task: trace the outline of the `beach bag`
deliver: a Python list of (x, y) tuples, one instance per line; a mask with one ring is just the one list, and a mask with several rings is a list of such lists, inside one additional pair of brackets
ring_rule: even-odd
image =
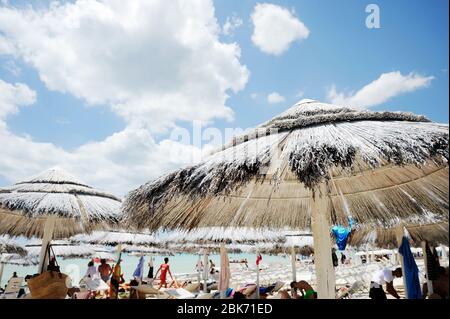
[[(41, 269), (41, 274), (32, 277), (27, 280), (27, 284), (30, 291), (31, 297), (34, 299), (65, 299), (67, 295), (68, 291), (67, 283), (68, 279), (68, 276), (58, 271), (49, 270), (42, 273), (43, 269)], [(53, 254), (53, 257), (55, 257), (53, 250), (50, 245), (49, 245), (46, 251), (50, 256), (50, 250)], [(60, 270), (55, 258), (56, 268), (54, 268)]]

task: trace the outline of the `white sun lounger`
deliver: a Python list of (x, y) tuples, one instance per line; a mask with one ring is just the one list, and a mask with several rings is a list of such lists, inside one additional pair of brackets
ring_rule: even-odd
[(169, 288), (162, 290), (167, 294), (177, 299), (194, 299), (195, 297), (195, 295), (187, 290), (183, 288)]
[(171, 296), (162, 290), (163, 289), (159, 290), (157, 289), (151, 285), (147, 284), (141, 284), (137, 286), (130, 286), (131, 289), (136, 289), (139, 294), (142, 294), (146, 296), (146, 299), (166, 299), (170, 297)]
[(7, 286), (4, 292), (0, 297), (0, 298), (5, 299), (17, 299), (23, 282), (24, 277), (18, 277), (16, 278), (11, 278), (8, 282)]

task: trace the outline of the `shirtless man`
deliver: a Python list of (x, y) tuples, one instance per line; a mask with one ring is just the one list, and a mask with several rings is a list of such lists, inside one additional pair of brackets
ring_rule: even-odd
[(172, 280), (174, 280), (174, 279), (171, 273), (168, 262), (169, 262), (169, 258), (165, 257), (164, 260), (164, 264), (161, 264), (155, 275), (156, 278), (158, 274), (161, 270), (160, 280), (160, 284), (158, 289), (159, 289), (164, 285), (165, 288), (167, 288), (167, 280), (166, 282), (167, 272), (168, 272)]
[(101, 259), (100, 264), (98, 268), (98, 272), (99, 272), (102, 279), (106, 284), (109, 281), (111, 273), (112, 273), (112, 268), (106, 261), (106, 259)]

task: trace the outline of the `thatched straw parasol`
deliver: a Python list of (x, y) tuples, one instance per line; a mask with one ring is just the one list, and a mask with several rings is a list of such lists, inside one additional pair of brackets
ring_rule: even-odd
[[(93, 246), (87, 245), (75, 245), (69, 241), (65, 240), (57, 240), (52, 242), (51, 247), (55, 255), (64, 259), (68, 259), (81, 258), (92, 257), (96, 254)], [(40, 241), (38, 242), (33, 242), (26, 245), (25, 248), (27, 251), (29, 256), (34, 257), (39, 257), (42, 245)]]
[(0, 255), (0, 283), (2, 282), (4, 266), (5, 265), (10, 264), (8, 265), (21, 266), (33, 266), (38, 264), (38, 259), (30, 256), (26, 256), (22, 254), (9, 253), (5, 253)]
[(334, 298), (334, 272), (330, 255), (331, 251), (330, 224), (346, 224), (350, 213), (358, 225), (369, 227), (391, 227), (403, 223), (416, 223), (426, 215), (435, 222), (448, 221), (448, 125), (433, 123), (424, 117), (409, 113), (360, 111), (346, 107), (306, 100), (300, 102), (285, 112), (226, 145), (199, 164), (181, 169), (141, 186), (129, 194), (123, 206), (128, 224), (153, 229), (161, 227), (190, 229), (209, 226), (266, 227), (311, 230), (314, 236), (315, 260), (319, 298)]
[(20, 245), (7, 236), (0, 236), (0, 281), (1, 283), (3, 272), (4, 264), (12, 263), (15, 264), (20, 264), (21, 262), (25, 262), (24, 258), (27, 254), (25, 248)]
[(246, 227), (201, 227), (194, 230), (177, 230), (165, 232), (160, 232), (157, 234), (158, 240), (161, 244), (177, 243), (178, 244), (188, 243), (203, 244), (215, 244), (217, 245), (221, 243), (230, 244), (252, 244), (264, 242), (280, 243), (285, 241), (284, 236), (279, 232), (269, 229), (257, 229)]
[[(0, 263), (3, 264), (7, 264), (21, 266), (31, 266), (38, 265), (39, 261), (38, 258), (31, 256), (24, 256), (17, 254), (3, 254), (0, 258)], [(1, 282), (1, 277), (0, 280)]]
[(11, 239), (9, 236), (5, 235), (6, 236), (0, 236), (0, 256), (3, 254), (16, 254), (22, 256), (26, 256), (27, 252), (24, 247), (20, 245)]
[(29, 237), (35, 236), (43, 239), (43, 243), (40, 262), (40, 269), (45, 265), (46, 247), (52, 238), (65, 238), (78, 233), (88, 232), (99, 227), (106, 227), (117, 222), (121, 213), (120, 208), (121, 200), (110, 194), (96, 190), (80, 181), (70, 174), (58, 168), (54, 168), (8, 187), (0, 188), (0, 234), (7, 234), (13, 236), (23, 235)]
[(69, 239), (74, 242), (96, 244), (101, 245), (116, 246), (120, 244), (127, 245), (137, 245), (148, 246), (157, 244), (157, 238), (153, 235), (145, 233), (140, 233), (130, 232), (122, 230), (111, 230), (107, 231), (95, 231), (90, 234), (79, 234), (74, 236)]

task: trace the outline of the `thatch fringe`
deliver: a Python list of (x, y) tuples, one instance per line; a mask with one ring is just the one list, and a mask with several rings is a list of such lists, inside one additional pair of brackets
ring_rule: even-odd
[[(449, 242), (449, 226), (448, 222), (444, 222), (429, 224), (404, 225), (408, 232), (413, 246), (420, 247), (422, 241), (426, 241), (435, 246), (442, 244), (447, 246)], [(396, 235), (396, 228), (360, 228), (352, 234), (349, 240), (349, 244), (353, 246), (362, 246), (369, 243), (376, 247), (385, 248), (397, 248), (398, 246)]]
[[(331, 224), (346, 225), (350, 214), (355, 219), (356, 223), (370, 227), (391, 227), (402, 221), (407, 223), (428, 222), (436, 222), (448, 219), (448, 167), (427, 166), (424, 171), (416, 167), (393, 167), (387, 170), (345, 178), (334, 179), (335, 183), (343, 193), (346, 203), (330, 183), (329, 188), (332, 211), (326, 212)], [(153, 211), (142, 206), (131, 215), (139, 221), (139, 226), (143, 228), (158, 229), (162, 225), (168, 228), (180, 228), (192, 229), (198, 227), (247, 227), (264, 228), (270, 225), (273, 229), (287, 227), (293, 229), (306, 230), (310, 229), (311, 211), (311, 192), (299, 183), (286, 180), (278, 185), (276, 191), (270, 182), (251, 182), (240, 190), (227, 195), (211, 196), (194, 200), (190, 196), (182, 195), (171, 199), (158, 210)], [(419, 172), (423, 175), (417, 179)]]
[[(42, 215), (38, 217), (31, 218), (24, 216), (20, 213), (4, 210), (0, 208), (0, 214), (1, 218), (0, 229), (0, 234), (7, 234), (13, 237), (22, 236), (29, 238), (34, 237), (38, 237), (42, 238), (45, 222), (48, 215)], [(79, 233), (89, 233), (95, 230), (113, 227), (116, 224), (106, 221), (99, 221), (94, 223), (90, 222), (83, 224), (82, 221), (75, 218), (56, 218), (53, 236), (54, 239), (64, 239)]]

